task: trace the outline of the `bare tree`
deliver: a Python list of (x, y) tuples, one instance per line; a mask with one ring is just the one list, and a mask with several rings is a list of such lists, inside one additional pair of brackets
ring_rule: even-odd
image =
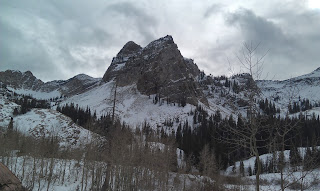
[(259, 107), (256, 102), (257, 98), (261, 97), (261, 92), (255, 81), (261, 78), (263, 69), (264, 59), (267, 54), (267, 52), (259, 57), (257, 51), (260, 45), (260, 44), (255, 45), (252, 43), (244, 43), (241, 52), (241, 56), (237, 55), (238, 60), (242, 68), (248, 73), (246, 86), (245, 93), (245, 98), (243, 98), (247, 100), (247, 115), (240, 115), (245, 112), (239, 110), (237, 114), (242, 120), (244, 124), (242, 128), (236, 128), (231, 125), (228, 126), (223, 130), (231, 136), (227, 137), (224, 137), (223, 141), (227, 142), (235, 147), (234, 149), (244, 148), (249, 149), (251, 155), (255, 157), (257, 162), (256, 179), (256, 190), (259, 191), (260, 189), (260, 176), (262, 169), (260, 160), (259, 156), (259, 150), (261, 147), (259, 143), (264, 142), (268, 139), (263, 137), (257, 137), (260, 135), (268, 131), (268, 126), (263, 123), (267, 120), (264, 116), (260, 115)]

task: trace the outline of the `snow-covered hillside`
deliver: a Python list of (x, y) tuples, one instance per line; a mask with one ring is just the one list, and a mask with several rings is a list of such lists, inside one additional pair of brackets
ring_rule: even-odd
[(11, 119), (11, 117), (14, 111), (14, 109), (20, 107), (19, 105), (15, 104), (15, 103), (10, 101), (4, 97), (2, 96), (0, 96), (0, 127), (7, 127)]
[[(117, 87), (116, 102), (116, 113), (120, 118), (123, 121), (130, 125), (134, 128), (143, 124), (145, 121), (149, 123), (154, 130), (158, 126), (162, 126), (165, 121), (169, 119), (181, 121), (191, 120), (193, 116), (189, 116), (188, 113), (193, 109), (195, 109), (195, 106), (188, 104), (184, 107), (178, 107), (178, 104), (167, 104), (166, 102), (154, 104), (153, 102), (155, 95), (148, 96), (140, 94), (135, 85), (130, 85), (132, 86)], [(81, 107), (86, 108), (88, 105), (92, 111), (96, 110), (98, 117), (107, 113), (111, 113), (112, 111), (114, 96), (114, 88), (115, 83), (111, 81), (98, 86), (93, 88), (86, 92), (85, 93), (73, 96), (60, 103), (62, 105), (69, 103), (77, 104)]]
[(99, 78), (94, 78), (89, 76), (85, 74), (79, 74), (67, 80), (58, 80), (50, 81), (45, 83), (35, 77), (30, 71), (24, 72), (8, 70), (4, 72), (0, 71), (0, 89), (4, 84), (7, 88), (7, 89), (18, 94), (29, 95), (37, 99), (47, 99), (56, 98), (62, 96), (69, 96), (81, 93), (100, 83), (101, 79)]
[(278, 107), (280, 107), (282, 112), (285, 113), (288, 111), (288, 104), (294, 102), (299, 102), (305, 99), (309, 99), (312, 104), (320, 102), (320, 67), (314, 71), (308, 74), (293, 78), (282, 81), (271, 81), (273, 80), (258, 81), (258, 84), (262, 91), (264, 98), (268, 98), (276, 103)]
[(31, 111), (23, 115), (18, 116), (14, 118), (14, 121), (18, 130), (32, 136), (37, 137), (48, 137), (57, 136), (59, 140), (60, 147), (67, 147), (76, 148), (81, 147), (91, 142), (91, 141), (97, 143), (103, 140), (100, 136), (75, 124), (70, 118), (54, 110), (48, 109), (32, 109)]
[(17, 89), (10, 87), (7, 88), (10, 90), (18, 94), (25, 95), (29, 95), (33, 97), (33, 98), (40, 99), (49, 99), (59, 97), (61, 96), (61, 94), (57, 89), (49, 92), (40, 91), (36, 91), (34, 90), (21, 88)]
[[(47, 137), (57, 136), (59, 140), (60, 148), (66, 148), (68, 147), (73, 148), (77, 148), (82, 147), (91, 142), (98, 143), (105, 140), (102, 137), (76, 124), (68, 117), (54, 110), (48, 109), (33, 109), (25, 114), (19, 115), (13, 118), (13, 127), (19, 131), (27, 135), (30, 135), (37, 138), (42, 137)], [(13, 114), (14, 109), (20, 106), (8, 100), (3, 97), (0, 97), (0, 127), (7, 128)]]

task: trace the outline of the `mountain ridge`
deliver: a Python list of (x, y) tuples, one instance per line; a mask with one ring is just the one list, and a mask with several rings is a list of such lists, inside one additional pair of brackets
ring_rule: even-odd
[(17, 93), (22, 94), (30, 94), (34, 97), (40, 99), (46, 99), (63, 96), (71, 96), (82, 92), (100, 82), (101, 78), (94, 78), (89, 76), (85, 74), (79, 74), (67, 80), (55, 80), (47, 82), (43, 82), (43, 81), (35, 77), (31, 71), (23, 72), (15, 70), (8, 70), (4, 71), (0, 71), (0, 82), (7, 85), (9, 89), (13, 90)]

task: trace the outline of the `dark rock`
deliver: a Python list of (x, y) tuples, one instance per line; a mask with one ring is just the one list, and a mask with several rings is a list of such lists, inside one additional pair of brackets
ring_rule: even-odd
[(39, 88), (45, 83), (38, 79), (29, 71), (23, 73), (19, 71), (18, 71), (6, 70), (8, 71), (0, 72), (0, 82), (1, 82), (8, 85), (16, 89), (22, 89), (20, 88), (33, 90), (35, 91), (39, 89)]
[(135, 84), (137, 85), (137, 89), (143, 94), (147, 95), (156, 94), (162, 98), (168, 98), (172, 101), (177, 102), (181, 102), (185, 101), (190, 104), (197, 105), (199, 100), (207, 105), (207, 101), (197, 80), (197, 78), (200, 72), (196, 64), (193, 63), (193, 60), (184, 58), (178, 49), (171, 36), (166, 36), (148, 44), (144, 49), (132, 42), (128, 42), (121, 50), (113, 60), (110, 66), (103, 77), (103, 81), (107, 82), (111, 80), (116, 79), (118, 86), (125, 86)]

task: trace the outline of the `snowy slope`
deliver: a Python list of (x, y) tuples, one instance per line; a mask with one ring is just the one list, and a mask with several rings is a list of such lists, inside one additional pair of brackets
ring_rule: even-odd
[(20, 107), (20, 106), (14, 103), (9, 101), (9, 100), (2, 96), (0, 98), (0, 127), (7, 127), (11, 119), (14, 109)]
[(81, 147), (91, 142), (91, 141), (96, 142), (102, 140), (100, 136), (75, 124), (70, 118), (54, 110), (46, 109), (32, 109), (31, 111), (23, 115), (20, 115), (14, 118), (15, 127), (21, 132), (36, 137), (46, 137), (57, 136), (59, 139), (59, 143), (62, 148), (67, 147), (76, 148)]
[(57, 89), (53, 91), (49, 92), (39, 91), (33, 91), (35, 90), (21, 88), (17, 89), (10, 87), (8, 87), (9, 90), (18, 94), (25, 95), (29, 95), (33, 97), (33, 98), (40, 99), (47, 99), (59, 97), (61, 96), (61, 94)]
[[(72, 148), (77, 148), (82, 147), (87, 144), (91, 141), (98, 143), (105, 140), (102, 137), (96, 134), (77, 125), (68, 117), (54, 110), (48, 109), (33, 109), (25, 114), (14, 117), (13, 122), (13, 126), (19, 130), (27, 135), (31, 135), (35, 137), (47, 137), (56, 136), (58, 137), (61, 148), (69, 147)], [(3, 97), (0, 97), (0, 127), (7, 128), (11, 118), (13, 115), (14, 108), (20, 107), (20, 106), (8, 100)]]
[[(130, 125), (134, 128), (141, 125), (146, 121), (150, 124), (153, 129), (155, 129), (159, 126), (163, 126), (164, 120), (173, 119), (179, 119), (179, 121), (185, 121), (193, 118), (187, 115), (195, 106), (188, 104), (184, 107), (173, 106), (173, 104), (169, 105), (165, 102), (161, 105), (153, 103), (153, 99), (155, 95), (151, 95), (150, 98), (148, 96), (140, 94), (135, 85), (131, 85), (133, 86), (117, 87), (116, 106), (116, 113), (120, 118), (123, 121)], [(98, 117), (112, 111), (114, 92), (114, 83), (115, 82), (111, 81), (96, 87), (95, 87), (86, 92), (82, 94), (76, 95), (68, 98), (60, 104), (63, 105), (69, 103), (77, 104), (81, 107), (86, 108), (88, 105), (91, 109), (91, 111), (96, 111)]]
[(299, 103), (299, 98), (301, 100), (305, 99), (309, 99), (312, 104), (320, 102), (320, 67), (314, 71), (308, 74), (297, 77), (282, 81), (272, 81), (270, 80), (258, 81), (258, 85), (261, 89), (264, 97), (273, 100), (277, 105), (277, 106), (281, 108), (282, 113), (287, 113), (288, 104), (294, 101)]

